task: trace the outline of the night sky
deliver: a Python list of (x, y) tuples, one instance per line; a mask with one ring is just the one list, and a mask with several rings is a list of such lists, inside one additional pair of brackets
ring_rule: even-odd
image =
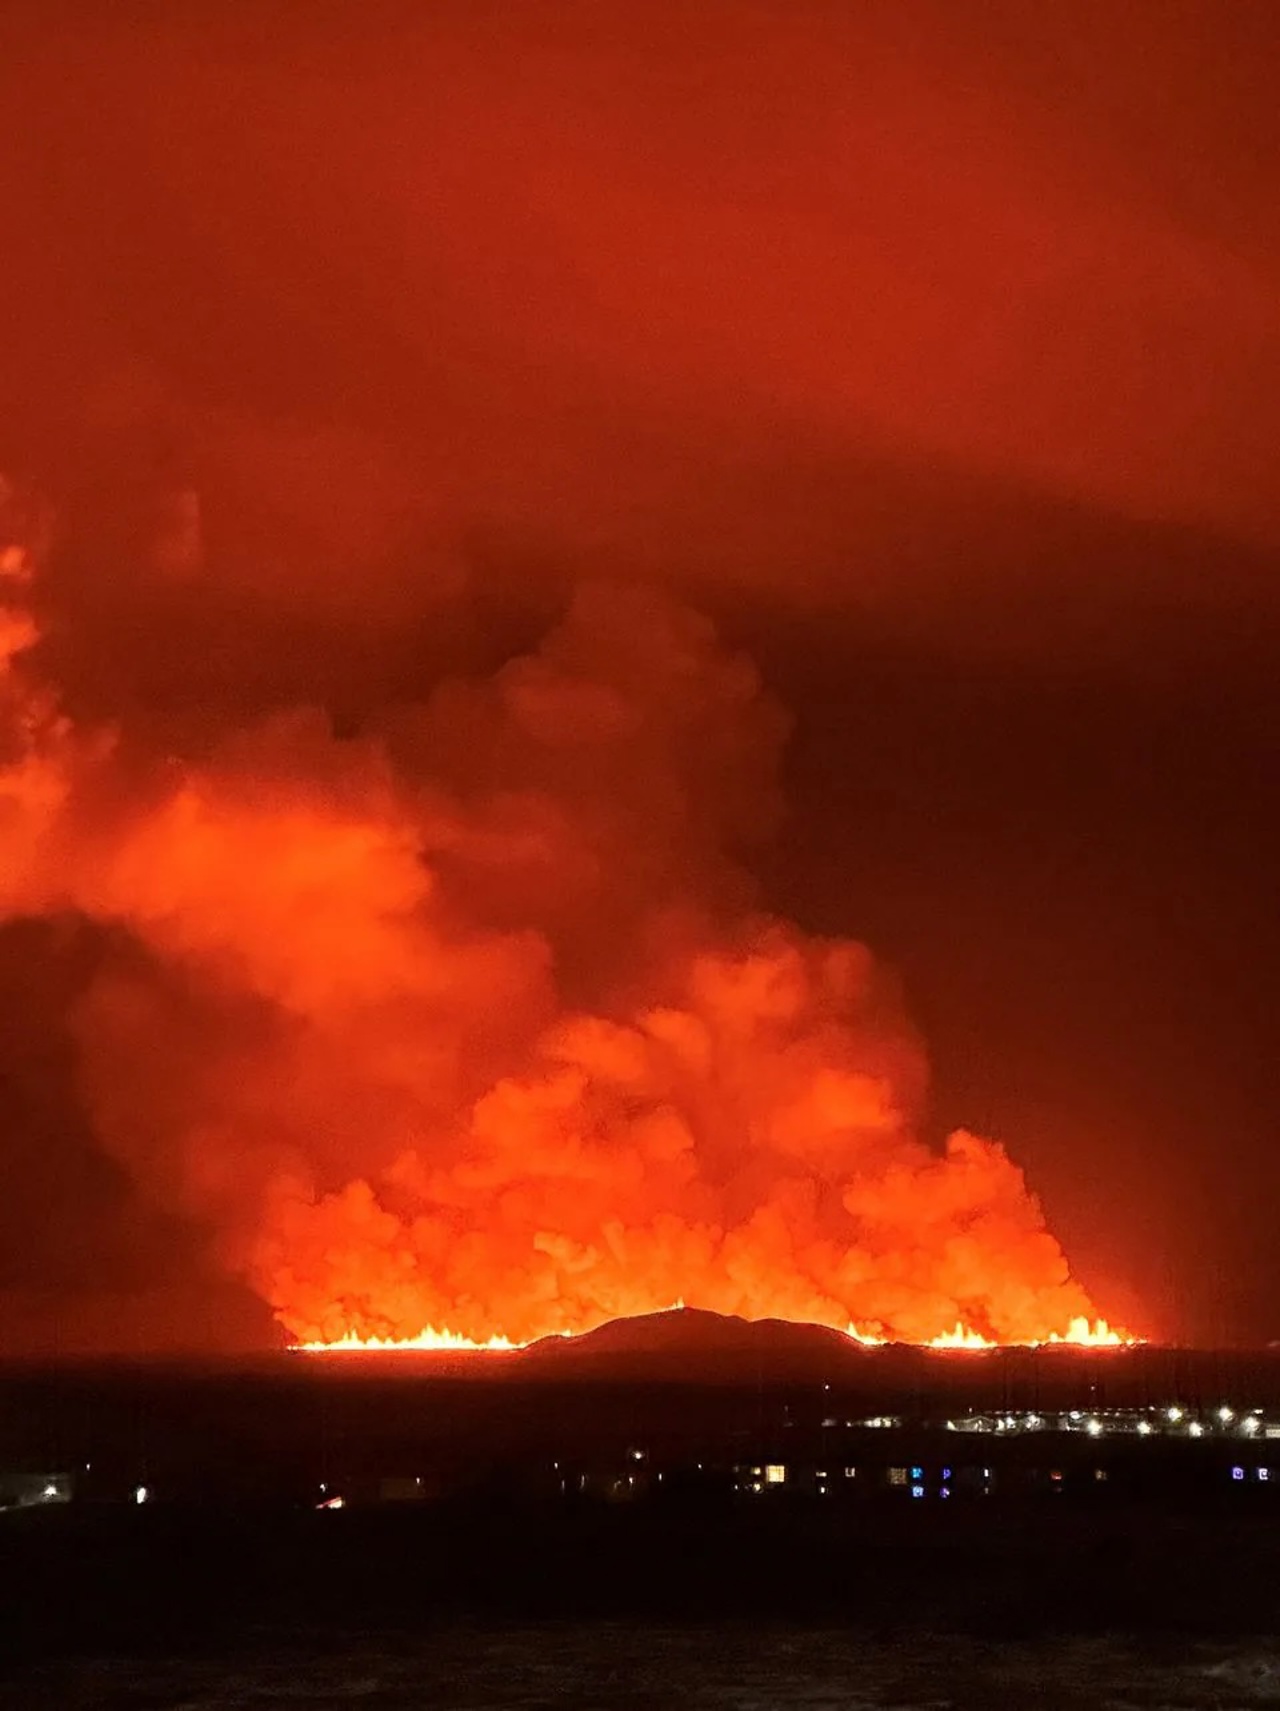
[[(419, 696), (446, 671), (490, 672), (542, 632), (580, 578), (604, 575), (676, 591), (750, 656), (791, 717), (779, 830), (749, 857), (766, 903), (808, 931), (858, 937), (897, 970), (932, 1066), (928, 1133), (968, 1126), (1009, 1145), (1081, 1279), (1106, 1312), (1160, 1336), (1198, 1342), (1280, 1338), (1273, 1222), (1280, 1198), (1276, 779), (1280, 626), (1280, 11), (1271, 3), (754, 3), (262, 4), (7, 5), (0, 20), (0, 470), (43, 494), (58, 520), (42, 583), (42, 660), (74, 718), (144, 732), (149, 750), (197, 755), (227, 723), (308, 701), (358, 735), (376, 707)], [(112, 935), (62, 918), (0, 929), (0, 1293), (40, 1343), (250, 1342), (272, 1335), (267, 1307), (221, 1271), (188, 1212), (159, 1205), (94, 1138), (69, 1020)]]

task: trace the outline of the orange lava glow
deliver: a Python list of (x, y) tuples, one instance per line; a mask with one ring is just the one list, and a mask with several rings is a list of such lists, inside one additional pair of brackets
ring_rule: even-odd
[(998, 1346), (994, 1341), (964, 1326), (958, 1322), (952, 1330), (943, 1332), (928, 1340), (927, 1346), (937, 1349), (987, 1350)]
[(439, 1352), (511, 1352), (524, 1346), (499, 1335), (479, 1341), (445, 1330), (426, 1328), (416, 1336), (403, 1338), (361, 1337), (351, 1332), (331, 1342), (313, 1341), (292, 1345), (296, 1352), (345, 1352), (422, 1351)]
[(1063, 1332), (1051, 1331), (1045, 1336), (1023, 1341), (1016, 1339), (1002, 1344), (958, 1323), (950, 1330), (929, 1339), (926, 1346), (937, 1349), (987, 1350), (1003, 1346), (1039, 1347), (1053, 1345), (1100, 1348), (1137, 1346), (1145, 1340), (1110, 1326), (1105, 1319), (1091, 1320), (1084, 1316), (1073, 1317)]
[[(408, 1352), (435, 1352), (510, 1353), (528, 1346), (528, 1342), (515, 1342), (498, 1334), (481, 1342), (458, 1334), (429, 1328), (413, 1337), (361, 1337), (351, 1332), (333, 1341), (309, 1341), (292, 1345), (293, 1352), (326, 1353), (403, 1351)], [(1097, 1348), (1134, 1347), (1144, 1341), (1112, 1328), (1105, 1320), (1091, 1321), (1081, 1317), (1073, 1320), (1062, 1334), (1050, 1333), (1047, 1337), (1029, 1342), (998, 1343), (960, 1325), (919, 1345), (937, 1350), (985, 1351), (1003, 1347), (1069, 1346)], [(894, 1339), (865, 1332), (850, 1323), (844, 1333), (855, 1343), (870, 1347), (883, 1347)]]

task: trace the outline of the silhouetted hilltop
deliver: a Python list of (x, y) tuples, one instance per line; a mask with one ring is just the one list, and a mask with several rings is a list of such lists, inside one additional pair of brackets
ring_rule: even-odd
[(522, 1354), (522, 1365), (539, 1365), (550, 1376), (580, 1372), (594, 1376), (658, 1377), (725, 1382), (746, 1378), (789, 1379), (819, 1378), (858, 1362), (867, 1352), (843, 1333), (825, 1326), (768, 1319), (756, 1321), (683, 1307), (651, 1314), (609, 1321), (592, 1331), (572, 1338), (549, 1337), (530, 1345)]

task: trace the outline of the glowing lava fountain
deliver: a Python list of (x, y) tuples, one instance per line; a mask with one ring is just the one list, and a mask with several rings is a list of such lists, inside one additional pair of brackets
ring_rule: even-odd
[(428, 1327), (415, 1336), (407, 1338), (363, 1337), (351, 1331), (335, 1341), (309, 1341), (291, 1345), (292, 1350), (302, 1352), (369, 1352), (392, 1351), (477, 1352), (511, 1352), (526, 1346), (497, 1334), (484, 1341), (478, 1341), (450, 1331)]

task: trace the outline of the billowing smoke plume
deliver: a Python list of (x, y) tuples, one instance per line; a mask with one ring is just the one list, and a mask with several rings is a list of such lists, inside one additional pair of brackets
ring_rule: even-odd
[(101, 1145), (160, 1204), (205, 1227), (224, 1265), (253, 1283), (293, 1337), (411, 1336), (431, 1325), (478, 1338), (573, 1330), (680, 1300), (726, 1312), (801, 1318), (920, 1340), (963, 1324), (997, 1339), (1044, 1338), (1090, 1310), (1019, 1171), (997, 1144), (959, 1132), (937, 1154), (917, 1137), (926, 1077), (922, 1053), (884, 973), (859, 943), (816, 939), (762, 912), (743, 865), (778, 813), (776, 769), (787, 724), (747, 661), (726, 650), (705, 620), (653, 591), (584, 586), (536, 650), (483, 679), (452, 679), (341, 738), (321, 711), (307, 708), (234, 731), (197, 754), (154, 753), (131, 729), (77, 729), (32, 664), (31, 576), (38, 549), (31, 532), (4, 557), (1, 913), (7, 918), (74, 916), (98, 923), (105, 949), (73, 1016), (85, 1102)]

